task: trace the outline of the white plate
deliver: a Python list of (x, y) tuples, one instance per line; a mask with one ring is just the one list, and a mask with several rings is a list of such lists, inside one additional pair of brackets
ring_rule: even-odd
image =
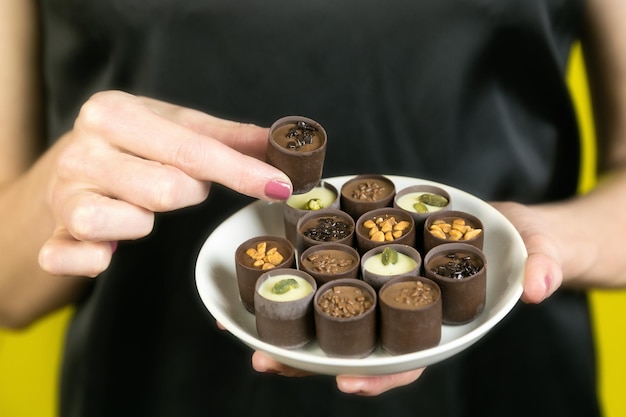
[[(469, 212), (482, 220), (485, 231), (484, 249), (488, 262), (487, 297), (484, 312), (470, 323), (459, 326), (443, 325), (441, 342), (438, 346), (417, 352), (395, 356), (388, 355), (379, 347), (368, 358), (358, 359), (328, 358), (320, 349), (315, 341), (300, 349), (290, 350), (277, 347), (260, 340), (256, 331), (255, 317), (245, 309), (239, 297), (235, 273), (234, 254), (237, 246), (247, 239), (259, 235), (284, 235), (281, 205), (258, 201), (246, 206), (226, 220), (208, 237), (200, 251), (196, 265), (196, 284), (201, 298), (209, 312), (230, 332), (251, 348), (264, 352), (282, 363), (301, 369), (321, 374), (336, 375), (340, 374), (369, 375), (396, 373), (427, 366), (448, 358), (469, 347), (483, 336), (509, 313), (521, 296), (524, 265), (527, 255), (525, 247), (519, 234), (506, 218), (490, 205), (474, 196), (453, 187), (425, 180), (387, 175), (395, 184), (397, 191), (409, 186), (420, 184), (429, 184), (441, 187), (449, 192), (454, 209)], [(326, 181), (340, 189), (342, 184), (353, 176), (331, 178)]]

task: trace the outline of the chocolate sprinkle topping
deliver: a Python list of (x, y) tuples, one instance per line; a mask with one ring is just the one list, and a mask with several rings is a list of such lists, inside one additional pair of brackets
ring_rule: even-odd
[(431, 270), (435, 273), (442, 276), (455, 279), (462, 279), (476, 274), (481, 268), (481, 266), (477, 266), (472, 263), (470, 255), (459, 258), (456, 254), (452, 253), (446, 256), (451, 260)]
[(287, 134), (287, 138), (295, 140), (289, 142), (287, 145), (288, 148), (294, 150), (299, 150), (303, 146), (313, 143), (313, 139), (317, 132), (317, 129), (313, 126), (309, 124), (304, 121), (300, 121), (296, 123), (296, 127), (291, 128)]
[(303, 235), (313, 240), (325, 242), (340, 240), (348, 236), (351, 232), (350, 225), (344, 221), (340, 221), (331, 217), (324, 218), (320, 218), (317, 225), (308, 229), (303, 232)]

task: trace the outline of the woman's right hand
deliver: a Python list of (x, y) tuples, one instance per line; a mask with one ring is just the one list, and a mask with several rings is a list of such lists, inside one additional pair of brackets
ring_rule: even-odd
[(268, 132), (266, 128), (219, 119), (198, 111), (117, 91), (96, 93), (83, 105), (72, 130), (61, 138), (46, 200), (54, 216), (55, 224), (53, 233), (40, 250), (39, 263), (43, 269), (55, 275), (96, 276), (108, 267), (117, 241), (143, 238), (151, 232), (155, 213), (175, 210), (200, 203), (208, 196), (212, 182), (217, 182), (246, 195), (267, 200), (285, 200), (291, 192), (291, 181), (283, 172), (263, 162)]

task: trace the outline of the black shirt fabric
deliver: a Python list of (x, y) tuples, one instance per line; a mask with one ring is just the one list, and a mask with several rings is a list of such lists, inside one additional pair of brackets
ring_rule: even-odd
[[(504, 199), (532, 203), (562, 199), (575, 194), (579, 168), (579, 138), (575, 115), (564, 78), (569, 51), (580, 31), (583, 0), (391, 0), (387, 1), (225, 0), (41, 0), (49, 135), (52, 141), (70, 128), (82, 103), (97, 90), (119, 89), (199, 109), (214, 115), (268, 126), (283, 115), (301, 114), (319, 121), (330, 134), (324, 176), (370, 173), (406, 175), (451, 184), (485, 199)], [(153, 233), (142, 240), (120, 243), (110, 268), (95, 280), (91, 291), (79, 305), (68, 332), (61, 384), (61, 417), (138, 416), (446, 416), (598, 416), (593, 339), (585, 293), (562, 290), (539, 306), (518, 305), (497, 327), (469, 350), (427, 369), (418, 382), (371, 399), (339, 393), (333, 377), (319, 376), (295, 379), (256, 373), (250, 367), (251, 350), (217, 327), (196, 293), (193, 266), (202, 243), (218, 223), (252, 200), (216, 185), (205, 204), (158, 215)]]

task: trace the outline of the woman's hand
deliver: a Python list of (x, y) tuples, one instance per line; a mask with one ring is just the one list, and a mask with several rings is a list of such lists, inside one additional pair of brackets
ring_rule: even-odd
[[(376, 396), (395, 388), (407, 385), (417, 380), (425, 369), (415, 369), (407, 372), (387, 375), (363, 376), (340, 375), (336, 377), (336, 383), (339, 390), (346, 393), (367, 396)], [(285, 376), (296, 377), (311, 375), (311, 373), (299, 370), (285, 365), (258, 351), (253, 354), (252, 361), (253, 368), (258, 372), (275, 373)]]
[[(376, 396), (395, 388), (407, 385), (417, 380), (423, 372), (424, 368), (401, 373), (385, 375), (366, 376), (350, 375), (339, 375), (335, 378), (338, 389), (345, 393), (366, 396)], [(254, 351), (252, 358), (252, 366), (257, 372), (277, 374), (287, 377), (303, 377), (313, 375), (313, 373), (288, 366), (277, 361), (260, 351)], [(220, 329), (225, 330), (219, 321), (217, 324)]]
[(60, 140), (58, 156), (51, 178), (47, 200), (54, 215), (56, 224), (54, 232), (40, 250), (39, 263), (44, 270), (57, 275), (73, 275), (96, 276), (107, 268), (117, 241), (142, 238), (151, 232), (156, 212), (170, 211), (200, 203), (207, 197), (212, 182), (217, 182), (246, 195), (267, 200), (284, 200), (291, 194), (291, 184), (287, 176), (279, 170), (263, 162), (268, 130), (256, 126), (222, 120), (203, 113), (151, 99), (136, 97), (122, 92), (110, 91), (96, 94), (84, 104), (72, 130)]
[(546, 299), (560, 287), (563, 281), (563, 253), (548, 221), (542, 217), (538, 211), (530, 207), (511, 202), (497, 202), (492, 205), (506, 216), (519, 232), (525, 244), (528, 255), (524, 275), (524, 288), (522, 296), (522, 300), (528, 303), (538, 303)]

